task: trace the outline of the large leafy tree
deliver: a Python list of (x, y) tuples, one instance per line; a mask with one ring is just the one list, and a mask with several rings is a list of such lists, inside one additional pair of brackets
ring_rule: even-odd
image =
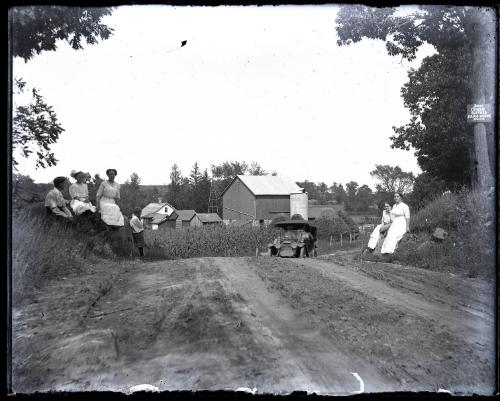
[[(31, 88), (31, 99), (29, 103), (15, 106), (13, 123), (12, 124), (12, 142), (13, 148), (20, 152), (22, 156), (28, 158), (31, 154), (36, 153), (36, 167), (42, 167), (43, 168), (56, 165), (57, 161), (51, 149), (51, 145), (57, 142), (60, 135), (64, 130), (58, 121), (56, 114), (52, 107), (47, 104), (40, 93), (36, 88)], [(15, 89), (14, 93), (19, 95), (24, 92), (26, 83), (20, 79), (15, 79)], [(14, 169), (18, 163), (13, 159)]]
[(367, 38), (385, 41), (388, 54), (410, 60), (415, 59), (419, 47), (426, 42), (434, 47), (437, 53), (424, 59), (419, 69), (409, 70), (409, 80), (402, 89), (402, 97), (412, 116), (409, 123), (400, 127), (393, 127), (395, 134), (392, 138), (392, 148), (415, 149), (418, 162), (423, 171), (445, 182), (448, 188), (470, 183), (476, 176), (476, 165), (480, 178), (491, 177), (490, 170), (495, 148), (491, 145), (489, 158), (487, 141), (493, 144), (493, 125), (475, 124), (474, 130), (466, 121), (467, 103), (494, 103), (495, 66), (494, 15), (491, 9), (472, 7), (418, 6), (411, 13), (401, 14), (397, 8), (372, 8), (362, 5), (341, 7), (337, 19), (338, 45), (349, 45)]
[(12, 57), (20, 57), (27, 61), (44, 50), (52, 51), (57, 49), (58, 40), (67, 41), (75, 51), (83, 48), (82, 44), (83, 40), (88, 44), (96, 44), (99, 39), (104, 40), (112, 36), (113, 28), (101, 23), (102, 18), (112, 13), (112, 8), (92, 8), (49, 6), (29, 6), (27, 7), (15, 7), (10, 10), (12, 49)]
[[(99, 39), (104, 40), (109, 38), (112, 33), (113, 29), (101, 23), (101, 19), (112, 12), (112, 8), (91, 8), (48, 6), (30, 6), (26, 7), (14, 7), (9, 10), (9, 32), (12, 57), (20, 57), (26, 62), (43, 51), (55, 51), (59, 41), (67, 41), (75, 51), (83, 48), (82, 42), (89, 44), (96, 44)], [(58, 121), (56, 114), (50, 105), (46, 103), (38, 89), (32, 88), (32, 100), (25, 104), (14, 106), (12, 120), (12, 146), (24, 157), (29, 157), (32, 153), (36, 153), (36, 167), (45, 167), (57, 165), (57, 160), (50, 149), (64, 130)], [(12, 91), (15, 98), (25, 90), (26, 83), (20, 79), (14, 79)], [(17, 162), (13, 158), (14, 168)]]
[(415, 179), (413, 173), (403, 171), (399, 166), (381, 165), (376, 165), (375, 169), (369, 174), (372, 176), (377, 178), (379, 182), (376, 186), (377, 192), (386, 192), (392, 194), (392, 195), (397, 192), (401, 194), (408, 194), (412, 189)]

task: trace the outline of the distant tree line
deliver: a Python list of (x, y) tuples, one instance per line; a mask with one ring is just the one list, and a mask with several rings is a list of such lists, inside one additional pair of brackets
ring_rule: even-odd
[[(210, 192), (212, 184), (218, 200), (218, 212), (222, 217), (222, 194), (225, 188), (229, 185), (236, 175), (278, 175), (275, 171), (269, 173), (256, 162), (226, 161), (220, 164), (211, 164), (210, 168), (200, 169), (198, 162), (194, 163), (188, 175), (184, 176), (175, 162), (171, 167), (169, 177), (169, 183), (165, 185), (141, 185), (142, 179), (135, 171), (121, 185), (121, 199), (120, 206), (124, 214), (130, 215), (135, 207), (143, 208), (148, 204), (154, 202), (167, 202), (177, 209), (192, 209), (198, 212), (208, 212)], [(343, 204), (346, 212), (365, 212), (383, 207), (384, 202), (393, 203), (393, 196), (396, 191), (407, 196), (410, 203), (412, 202), (414, 182), (416, 181), (412, 173), (404, 172), (398, 166), (394, 167), (387, 165), (376, 165), (375, 169), (370, 173), (379, 181), (374, 192), (367, 184), (360, 185), (352, 180), (345, 185), (335, 182), (330, 186), (322, 182), (316, 183), (307, 180), (296, 184), (307, 191), (311, 204)], [(40, 201), (51, 187), (51, 183), (43, 184), (35, 184), (30, 177), (14, 173), (13, 192), (17, 201), (22, 203)], [(103, 179), (99, 174), (94, 174), (88, 183), (90, 200), (95, 203), (95, 195)], [(69, 193), (65, 193), (66, 198), (69, 199)]]

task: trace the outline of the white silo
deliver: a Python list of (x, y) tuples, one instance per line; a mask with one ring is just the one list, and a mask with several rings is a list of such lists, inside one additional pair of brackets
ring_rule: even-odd
[(302, 192), (298, 193), (290, 193), (290, 218), (295, 214), (300, 214), (304, 220), (308, 220), (308, 192)]

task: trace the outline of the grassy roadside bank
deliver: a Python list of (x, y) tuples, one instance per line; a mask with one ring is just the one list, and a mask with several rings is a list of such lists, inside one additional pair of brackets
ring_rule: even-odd
[[(411, 235), (404, 236), (394, 255), (383, 257), (379, 255), (366, 255), (364, 259), (395, 262), (438, 271), (445, 271), (469, 277), (481, 277), (492, 278), (495, 273), (495, 213), (493, 196), (479, 191), (464, 190), (454, 193), (448, 192), (438, 197), (421, 209), (412, 214), (410, 226)], [(448, 235), (444, 240), (440, 241), (433, 238), (432, 234), (437, 227), (447, 230)]]

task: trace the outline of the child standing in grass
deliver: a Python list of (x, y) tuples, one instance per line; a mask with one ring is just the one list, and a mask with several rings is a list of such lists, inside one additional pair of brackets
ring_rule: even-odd
[(139, 208), (135, 208), (130, 221), (130, 225), (132, 229), (132, 232), (135, 245), (137, 246), (139, 250), (140, 256), (144, 256), (144, 228), (142, 220), (140, 219), (141, 209)]

